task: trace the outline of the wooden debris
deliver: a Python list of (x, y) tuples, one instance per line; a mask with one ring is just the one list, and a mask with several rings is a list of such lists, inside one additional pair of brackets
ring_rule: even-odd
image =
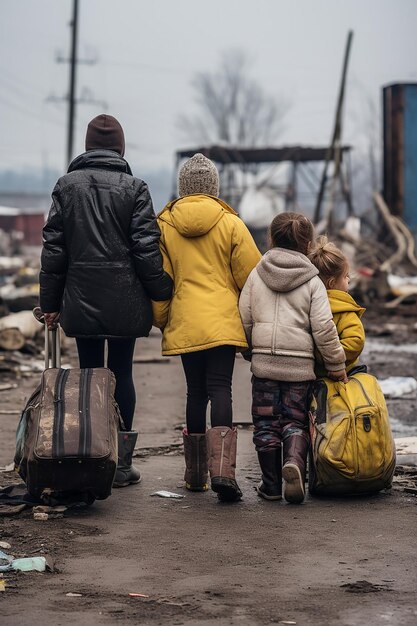
[(4, 328), (0, 330), (0, 348), (4, 350), (11, 351), (19, 350), (24, 347), (26, 341), (24, 336), (18, 328)]
[(9, 390), (17, 388), (17, 384), (5, 383), (1, 384), (0, 385), (0, 392)]
[(32, 339), (39, 333), (42, 328), (38, 321), (36, 320), (31, 311), (22, 311), (8, 315), (0, 319), (0, 331), (4, 329), (11, 328), (18, 329), (25, 338)]

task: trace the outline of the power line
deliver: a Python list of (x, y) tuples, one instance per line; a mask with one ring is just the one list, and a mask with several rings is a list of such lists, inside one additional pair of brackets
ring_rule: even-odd
[(74, 136), (76, 128), (76, 106), (78, 103), (91, 104), (100, 104), (103, 108), (107, 108), (107, 104), (101, 100), (96, 100), (93, 95), (90, 89), (86, 88), (82, 90), (79, 98), (76, 98), (76, 85), (77, 65), (82, 64), (93, 65), (97, 62), (96, 58), (79, 59), (77, 55), (78, 31), (78, 10), (79, 4), (78, 0), (73, 0), (72, 18), (70, 23), (71, 33), (71, 40), (70, 57), (66, 59), (62, 53), (58, 53), (56, 60), (57, 63), (69, 63), (70, 67), (70, 74), (69, 91), (67, 96), (59, 97), (51, 95), (47, 98), (47, 102), (55, 102), (68, 101), (67, 142), (67, 164), (71, 162), (73, 155)]
[(62, 129), (62, 124), (58, 120), (54, 120), (53, 118), (43, 117), (35, 113), (31, 110), (21, 106), (21, 105), (6, 99), (0, 95), (0, 104), (9, 108), (16, 112), (36, 119), (39, 121), (45, 121), (52, 124), (59, 125)]

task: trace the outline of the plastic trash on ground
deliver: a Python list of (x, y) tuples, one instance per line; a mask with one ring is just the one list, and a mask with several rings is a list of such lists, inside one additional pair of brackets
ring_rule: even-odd
[(152, 496), (156, 496), (164, 498), (182, 499), (186, 496), (179, 494), (176, 493), (163, 490), (162, 490), (154, 492), (150, 495)]
[(46, 567), (46, 561), (45, 557), (30, 557), (24, 558), (14, 559), (12, 563), (12, 569), (22, 571), (37, 571), (41, 572), (45, 571)]
[(68, 592), (68, 593), (64, 594), (68, 597), (82, 597), (82, 594), (81, 593)]
[(417, 390), (417, 380), (412, 377), (400, 377), (395, 376), (379, 381), (382, 390), (385, 396), (393, 398), (400, 397), (407, 394), (411, 393)]
[(11, 568), (12, 563), (14, 559), (14, 557), (5, 553), (1, 551), (0, 552), (0, 572), (9, 571)]
[(45, 557), (34, 557), (20, 558), (16, 559), (12, 556), (0, 551), (0, 572), (15, 570), (22, 571), (37, 571), (41, 572), (45, 571), (46, 567), (46, 561)]
[(1, 467), (0, 468), (0, 472), (10, 472), (14, 471), (15, 467), (15, 466), (14, 462), (11, 463), (5, 466)]

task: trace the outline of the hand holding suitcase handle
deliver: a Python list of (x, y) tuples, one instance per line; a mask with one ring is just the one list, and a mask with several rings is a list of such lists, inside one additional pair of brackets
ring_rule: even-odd
[(33, 316), (41, 323), (45, 325), (45, 369), (54, 368), (60, 368), (61, 366), (60, 330), (58, 322), (56, 323), (55, 328), (51, 329), (45, 324), (45, 317), (39, 306), (33, 309)]

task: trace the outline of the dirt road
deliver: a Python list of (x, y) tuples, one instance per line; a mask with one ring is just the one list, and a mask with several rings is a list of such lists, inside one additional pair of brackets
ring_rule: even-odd
[[(10, 542), (14, 556), (49, 554), (55, 560), (55, 573), (6, 574), (6, 590), (0, 594), (0, 622), (13, 626), (34, 623), (50, 625), (142, 624), (227, 625), (283, 623), (303, 626), (416, 625), (417, 621), (415, 533), (417, 526), (417, 499), (397, 488), (372, 498), (354, 499), (309, 499), (301, 506), (261, 501), (253, 488), (260, 476), (248, 426), (239, 429), (238, 477), (245, 499), (237, 505), (219, 504), (214, 493), (189, 494), (182, 488), (183, 462), (179, 445), (184, 412), (184, 382), (179, 360), (174, 358), (162, 363), (139, 363), (135, 368), (138, 402), (136, 423), (140, 431), (141, 457), (136, 460), (144, 478), (140, 485), (115, 491), (109, 499), (81, 512), (67, 512), (64, 518), (35, 521), (30, 511), (0, 520), (1, 539)], [(237, 358), (234, 391), (235, 421), (250, 422), (250, 377), (248, 364)], [(8, 464), (12, 457), (17, 414), (0, 415), (0, 465)], [(36, 378), (22, 380), (18, 389), (1, 395), (2, 410), (16, 411), (36, 382)], [(415, 398), (391, 403), (397, 422), (412, 431), (415, 427)], [(395, 375), (417, 375), (415, 354), (396, 356)], [(155, 335), (139, 342), (137, 356), (159, 356), (159, 338)], [(375, 373), (386, 373), (387, 354), (375, 352), (368, 355)], [(185, 495), (178, 501), (150, 496), (160, 488)], [(150, 597), (130, 597), (128, 593), (140, 593)]]

